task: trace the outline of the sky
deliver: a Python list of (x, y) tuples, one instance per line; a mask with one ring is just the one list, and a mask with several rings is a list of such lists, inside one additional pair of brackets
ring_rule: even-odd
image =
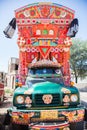
[(18, 59), (19, 55), (19, 50), (17, 44), (17, 37), (18, 37), (17, 33), (18, 33), (16, 28), (16, 31), (14, 35), (11, 39), (6, 38), (3, 32), (3, 31), (11, 20), (12, 20), (13, 17), (15, 17), (15, 15), (14, 11), (19, 8), (32, 3), (41, 2), (50, 2), (60, 4), (64, 6), (68, 7), (74, 10), (75, 12), (75, 18), (78, 18), (79, 22), (79, 30), (76, 36), (76, 38), (79, 38), (83, 40), (87, 40), (87, 13), (86, 15), (87, 11), (87, 0), (33, 0), (33, 2), (29, 0), (0, 0), (0, 71), (2, 71), (7, 72), (8, 70), (8, 62), (11, 57), (17, 57)]

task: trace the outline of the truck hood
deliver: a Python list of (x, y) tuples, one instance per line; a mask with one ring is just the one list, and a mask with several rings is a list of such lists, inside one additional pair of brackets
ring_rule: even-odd
[[(19, 96), (24, 98), (25, 101), (28, 96), (29, 100), (32, 100), (32, 104), (31, 103), (30, 106), (32, 105), (32, 108), (35, 107), (50, 107), (54, 106), (56, 107), (60, 106), (64, 106), (65, 101), (68, 96), (68, 99), (72, 98), (70, 97), (73, 96), (74, 98), (74, 94), (76, 97), (76, 94), (78, 98), (76, 102), (72, 102), (70, 99), (70, 102), (69, 101), (68, 105), (78, 105), (79, 103), (79, 93), (76, 87), (66, 86), (62, 85), (64, 84), (53, 83), (55, 82), (45, 81), (47, 82), (36, 83), (34, 84), (30, 87), (27, 86), (29, 85), (24, 86), (20, 88), (17, 88), (14, 93), (13, 102), (14, 106), (21, 107), (26, 107), (26, 103), (25, 102), (22, 104), (17, 104), (17, 97)], [(50, 103), (48, 102), (51, 101)], [(64, 103), (63, 101), (64, 99)]]
[(77, 88), (73, 86), (74, 87), (68, 86), (64, 86), (66, 85), (51, 82), (47, 81), (46, 82), (36, 83), (30, 87), (26, 86), (28, 85), (20, 87), (15, 90), (14, 94), (18, 94), (17, 95), (21, 93), (22, 94), (30, 94), (28, 95), (33, 94), (49, 94), (64, 93), (79, 93)]
[(64, 85), (53, 83), (54, 82), (45, 81), (47, 82), (37, 83), (33, 85), (34, 94), (41, 94), (46, 93), (44, 94), (49, 93), (51, 93), (49, 94), (54, 93), (59, 93), (61, 89), (61, 87)]

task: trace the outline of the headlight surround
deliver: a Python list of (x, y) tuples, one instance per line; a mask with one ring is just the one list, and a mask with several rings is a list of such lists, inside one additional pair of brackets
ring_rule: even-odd
[(22, 96), (17, 96), (16, 98), (16, 102), (19, 104), (23, 104), (24, 102), (24, 97)]
[(72, 102), (77, 102), (78, 100), (78, 96), (76, 94), (72, 94), (70, 98)]

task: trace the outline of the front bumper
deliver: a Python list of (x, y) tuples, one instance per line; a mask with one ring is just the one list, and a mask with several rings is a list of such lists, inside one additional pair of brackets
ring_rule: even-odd
[(56, 122), (51, 123), (53, 122), (49, 123), (41, 123), (34, 125), (29, 126), (29, 130), (70, 130), (69, 127), (69, 123), (65, 121), (66, 122), (60, 122), (54, 123)]
[(28, 125), (35, 122), (54, 122), (63, 121), (67, 119), (70, 123), (75, 122), (83, 121), (84, 119), (85, 111), (84, 107), (82, 107), (78, 106), (80, 107), (62, 109), (42, 110), (25, 110), (10, 108), (8, 111), (11, 116), (12, 120), (12, 122), (16, 123), (17, 124), (21, 124)]

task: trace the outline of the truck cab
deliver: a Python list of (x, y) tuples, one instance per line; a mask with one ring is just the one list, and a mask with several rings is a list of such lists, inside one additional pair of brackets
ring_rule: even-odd
[[(28, 74), (26, 80), (25, 85), (21, 87), (20, 86), (14, 91), (13, 102), (13, 108), (11, 109), (10, 110), (11, 113), (13, 118), (13, 122), (16, 123), (28, 125), (30, 121), (31, 122), (32, 122), (34, 127), (35, 127), (36, 127), (35, 123), (38, 122), (40, 122), (40, 124), (36, 123), (38, 124), (38, 128), (43, 128), (43, 124), (42, 126), (41, 123), (46, 125), (46, 123), (47, 121), (49, 125), (51, 121), (52, 122), (51, 125), (55, 124), (53, 122), (55, 121), (58, 129), (60, 123), (58, 122), (65, 123), (67, 117), (70, 122), (78, 120), (80, 117), (80, 119), (84, 118), (84, 114), (80, 114), (80, 112), (84, 113), (84, 108), (83, 110), (81, 106), (79, 106), (80, 102), (79, 93), (78, 89), (74, 86), (65, 86), (64, 82), (63, 81), (63, 77), (61, 69), (61, 67), (57, 67), (56, 64), (52, 65), (52, 61), (47, 67), (47, 64), (41, 65), (40, 67), (41, 60), (40, 62), (36, 62), (38, 63), (30, 66), (32, 67), (29, 67)], [(72, 115), (72, 119), (71, 117), (70, 115)], [(29, 127), (32, 128), (33, 128), (33, 127)]]
[[(39, 65), (40, 62), (36, 63), (38, 64), (31, 65), (28, 70), (28, 76), (27, 74), (25, 85), (21, 87), (20, 85), (14, 92), (13, 101), (13, 107), (10, 111), (12, 115), (13, 121), (15, 123), (24, 124), (27, 126), (29, 123), (30, 121), (30, 124), (29, 128), (45, 128), (47, 123), (48, 124), (47, 128), (51, 127), (55, 128), (54, 124), (54, 120), (57, 126), (56, 128), (60, 128), (61, 130), (60, 124), (64, 125), (65, 122), (67, 122), (67, 117), (70, 124), (73, 120), (76, 121), (83, 118), (84, 118), (84, 110), (80, 105), (80, 100), (79, 93), (78, 89), (74, 86), (66, 86), (63, 81), (63, 77), (61, 69), (61, 67), (57, 67), (55, 63), (55, 65), (52, 65), (52, 61), (50, 65), (44, 64), (43, 67)], [(69, 123), (62, 127), (69, 128)], [(32, 127), (31, 123), (33, 123), (33, 125)], [(37, 121), (37, 126), (36, 124)], [(19, 116), (20, 114), (20, 118)], [(72, 114), (72, 118), (71, 116)], [(39, 121), (39, 125), (38, 123)], [(45, 127), (44, 125), (45, 123)]]
[[(52, 65), (50, 64), (48, 65), (44, 64), (44, 66), (39, 66), (39, 65), (37, 62), (38, 66), (34, 64), (35, 65), (30, 67), (32, 68), (29, 68), (28, 75), (26, 78), (26, 81), (25, 86), (23, 86), (21, 90), (20, 86), (16, 91), (15, 89), (13, 101), (14, 101), (14, 106), (21, 108), (21, 107), (25, 107), (25, 108), (29, 107), (31, 109), (37, 107), (37, 109), (45, 109), (43, 108), (47, 107), (47, 109), (53, 107), (53, 108), (57, 107), (62, 108), (63, 105), (66, 109), (66, 106), (68, 109), (69, 105), (71, 107), (75, 106), (74, 107), (80, 104), (79, 93), (78, 89), (76, 87), (72, 86), (65, 86), (64, 81), (63, 75), (62, 74), (61, 67), (57, 67), (56, 65)], [(28, 98), (30, 98), (31, 102), (26, 102), (24, 101)], [(20, 92), (23, 91), (23, 93), (19, 93), (19, 91), (20, 89)], [(29, 92), (29, 94), (27, 95), (25, 94)], [(22, 101), (23, 99), (23, 103)]]

